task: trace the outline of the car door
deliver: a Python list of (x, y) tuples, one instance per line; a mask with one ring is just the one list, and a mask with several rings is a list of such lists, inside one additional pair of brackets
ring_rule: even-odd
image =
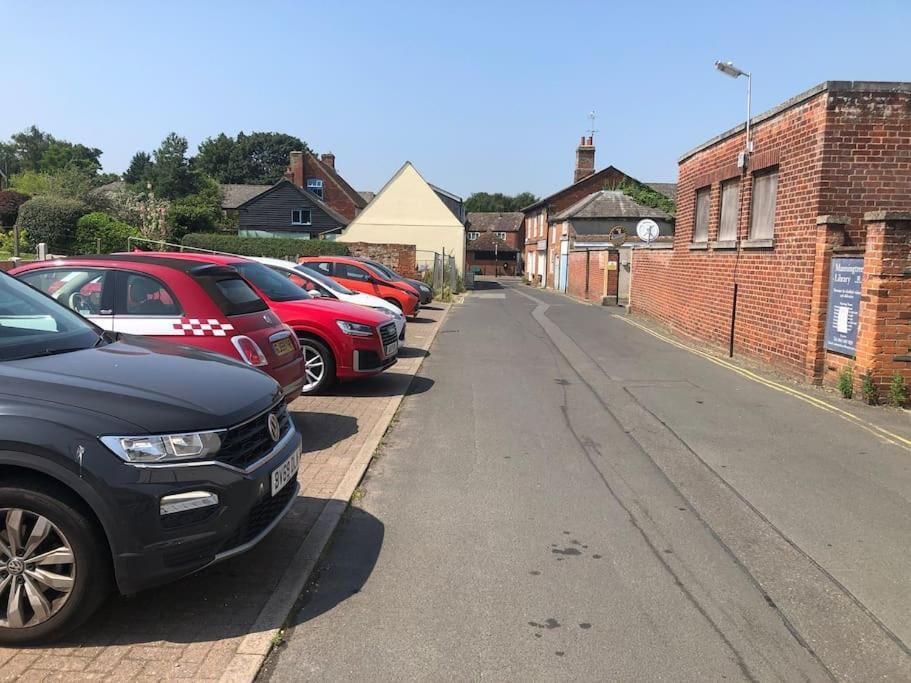
[(309, 279), (303, 275), (283, 268), (272, 267), (272, 270), (285, 277), (294, 284), (303, 289), (312, 296), (329, 299), (338, 299), (337, 295), (319, 283)]
[(120, 333), (159, 337), (168, 337), (181, 336), (185, 333), (180, 328), (184, 311), (180, 303), (167, 285), (156, 277), (140, 272), (123, 270), (116, 272), (114, 292), (114, 315), (113, 330)]
[(113, 273), (109, 270), (100, 268), (63, 267), (59, 268), (42, 268), (19, 274), (19, 279), (50, 296), (60, 303), (67, 306), (106, 331), (113, 331)]
[(349, 263), (339, 262), (334, 263), (334, 276), (340, 283), (349, 288), (361, 292), (380, 296), (380, 291), (375, 278), (371, 276), (366, 269)]

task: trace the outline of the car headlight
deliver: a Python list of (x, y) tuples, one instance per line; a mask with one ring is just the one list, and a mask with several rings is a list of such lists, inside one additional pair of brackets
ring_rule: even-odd
[(103, 444), (124, 461), (130, 463), (156, 463), (173, 462), (210, 457), (218, 451), (221, 445), (221, 432), (199, 432), (195, 433), (123, 437), (113, 436), (104, 436), (100, 438)]
[(343, 320), (337, 320), (337, 325), (344, 333), (352, 336), (369, 337), (373, 336), (374, 331), (372, 326)]
[(426, 294), (431, 292), (430, 288), (428, 286), (424, 285), (420, 285), (420, 290), (424, 293)]

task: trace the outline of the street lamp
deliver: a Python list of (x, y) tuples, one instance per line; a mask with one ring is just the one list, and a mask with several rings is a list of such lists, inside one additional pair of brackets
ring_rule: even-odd
[(746, 166), (746, 160), (749, 154), (753, 152), (753, 147), (751, 137), (751, 82), (752, 78), (751, 73), (743, 71), (730, 62), (715, 61), (715, 66), (719, 71), (733, 78), (737, 78), (741, 76), (746, 76), (747, 80), (747, 108), (746, 131), (746, 143), (745, 152), (743, 156), (742, 163), (739, 164), (742, 168)]

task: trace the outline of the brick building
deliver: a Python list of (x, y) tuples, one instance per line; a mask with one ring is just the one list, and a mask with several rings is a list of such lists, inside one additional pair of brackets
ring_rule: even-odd
[[(856, 364), (855, 379), (869, 368), (882, 389), (896, 370), (911, 381), (911, 365), (905, 361), (911, 341), (909, 283), (911, 268), (910, 215), (897, 213), (911, 208), (911, 83), (824, 82), (752, 119), (753, 151), (742, 169), (737, 160), (746, 147), (744, 124), (727, 131), (685, 154), (679, 161), (677, 220), (672, 250), (635, 249), (633, 258), (631, 312), (653, 317), (686, 334), (767, 362), (790, 374), (816, 382), (832, 382), (842, 366)], [(839, 324), (856, 337), (856, 353), (833, 351), (827, 322), (833, 259), (862, 259), (862, 282), (854, 311), (849, 303), (832, 312), (845, 315)]]
[(297, 186), (306, 190), (350, 221), (367, 205), (367, 200), (358, 192), (351, 187), (337, 171), (335, 166), (336, 156), (331, 153), (322, 154), (319, 158), (309, 151), (291, 151), (289, 165), (284, 177)]
[(466, 266), (469, 271), (485, 275), (515, 275), (521, 272), (521, 255), (525, 248), (524, 227), (524, 214), (520, 212), (469, 212), (467, 216), (466, 237)]

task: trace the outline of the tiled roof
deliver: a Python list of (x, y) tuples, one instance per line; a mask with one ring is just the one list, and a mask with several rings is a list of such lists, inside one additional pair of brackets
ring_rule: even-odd
[(231, 210), (236, 209), (242, 204), (273, 187), (272, 185), (247, 184), (220, 184), (223, 195), (221, 208), (225, 210)]
[(335, 181), (342, 190), (351, 200), (358, 209), (362, 209), (367, 205), (368, 201), (347, 182), (335, 169), (335, 168), (324, 162), (313, 153), (306, 152), (311, 160), (327, 175)]
[(482, 232), (486, 231), (501, 232), (515, 232), (520, 229), (525, 215), (521, 212), (469, 212), (467, 215), (470, 230)]
[(551, 222), (573, 218), (648, 218), (670, 220), (674, 219), (669, 214), (661, 210), (639, 204), (621, 191), (613, 190), (603, 190), (589, 195), (550, 219)]
[(656, 191), (675, 201), (677, 192), (677, 184), (675, 183), (647, 182), (646, 185)]
[(518, 250), (510, 246), (503, 240), (499, 238), (492, 232), (482, 232), (477, 239), (473, 240), (467, 242), (467, 251), (488, 251), (493, 252), (496, 244), (496, 250), (500, 253), (508, 252), (513, 253), (517, 252)]

